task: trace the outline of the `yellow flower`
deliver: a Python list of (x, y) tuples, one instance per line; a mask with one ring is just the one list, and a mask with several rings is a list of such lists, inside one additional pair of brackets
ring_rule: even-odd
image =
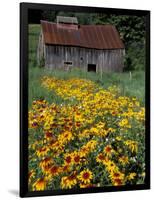
[(90, 151), (94, 150), (97, 144), (97, 141), (95, 140), (91, 140), (87, 142), (86, 146)]
[(76, 172), (73, 172), (70, 176), (66, 176), (62, 177), (61, 182), (61, 188), (64, 189), (68, 189), (69, 188), (70, 189), (77, 184), (77, 181)]
[(117, 136), (116, 139), (117, 141), (121, 141), (122, 139), (122, 137), (121, 136)]
[(59, 135), (58, 137), (58, 141), (63, 144), (68, 142), (73, 139), (73, 136), (71, 132), (67, 131), (65, 131), (65, 132)]
[(95, 149), (97, 144), (97, 141), (92, 139), (93, 140), (89, 140), (86, 144), (82, 146), (79, 152), (82, 157), (86, 157), (86, 155)]
[(116, 130), (117, 129), (111, 128), (110, 129), (109, 127), (108, 132), (110, 132), (114, 133)]
[(119, 162), (123, 165), (125, 165), (129, 163), (128, 156), (122, 156), (119, 158)]
[(49, 158), (46, 158), (42, 160), (41, 160), (39, 164), (40, 168), (42, 168), (42, 170), (44, 170), (52, 164), (53, 164), (53, 160), (52, 159), (48, 157)]
[(128, 180), (133, 180), (136, 176), (137, 174), (134, 172), (130, 173), (129, 174), (127, 177)]
[(48, 116), (50, 117), (47, 117), (45, 121), (44, 128), (46, 130), (50, 130), (51, 126), (53, 123), (54, 117), (52, 116)]
[(145, 177), (146, 173), (144, 172), (140, 175), (143, 177)]
[(105, 163), (104, 163), (106, 167), (106, 170), (110, 173), (116, 171), (118, 171), (119, 170), (117, 166), (113, 161), (109, 160)]
[[(29, 187), (35, 190), (42, 190), (47, 188), (47, 183), (60, 176), (61, 180), (57, 183), (61, 188), (66, 189), (72, 188), (77, 186), (81, 188), (95, 186), (102, 186), (101, 175), (96, 185), (92, 184), (94, 173), (88, 169), (92, 161), (91, 156), (93, 156), (97, 164), (105, 168), (112, 185), (123, 185), (128, 180), (136, 179), (142, 174), (134, 174), (135, 172), (130, 173), (125, 177), (125, 171), (130, 158), (123, 153), (128, 150), (133, 153), (137, 153), (138, 149), (141, 144), (136, 141), (130, 140), (128, 134), (125, 134), (132, 125), (132, 130), (136, 131), (138, 126), (144, 127), (145, 115), (145, 108), (140, 106), (140, 104), (137, 99), (123, 96), (119, 96), (120, 92), (116, 86), (106, 89), (94, 82), (89, 80), (76, 78), (62, 79), (47, 76), (42, 78), (42, 84), (48, 91), (50, 96), (50, 91), (54, 92), (58, 98), (60, 97), (62, 103), (48, 103), (44, 100), (34, 100), (29, 111), (29, 144), (28, 148), (29, 152), (29, 159), (32, 164), (30, 165), (29, 178)], [(35, 166), (37, 165), (41, 171), (40, 173), (33, 167), (31, 170), (31, 166)], [(46, 178), (40, 178), (41, 173)], [(75, 168), (78, 172), (72, 172)], [(116, 145), (116, 150), (112, 147)], [(104, 149), (100, 152), (103, 145)], [(116, 122), (118, 126), (116, 128)]]
[(61, 168), (58, 166), (54, 165), (50, 167), (52, 168), (49, 169), (49, 174), (50, 172), (51, 177), (54, 176), (60, 175), (58, 174), (61, 172)]
[(102, 163), (107, 159), (103, 154), (104, 153), (99, 153), (96, 158), (96, 160), (97, 162)]
[(78, 179), (82, 182), (86, 184), (91, 182), (92, 178), (93, 180), (93, 176), (92, 172), (88, 169), (81, 171), (79, 175), (78, 174)]
[(99, 130), (97, 128), (93, 127), (89, 130), (92, 132), (96, 134), (98, 134)]
[(85, 130), (81, 132), (78, 134), (79, 140), (82, 140), (84, 138), (89, 138), (90, 136), (90, 131), (87, 129), (85, 129)]
[(114, 153), (115, 153), (115, 150), (110, 146), (112, 145), (107, 145), (104, 149), (103, 151), (105, 155), (110, 156)]
[(123, 143), (127, 146), (129, 146), (127, 147), (131, 150), (132, 154), (133, 152), (137, 153), (138, 149), (138, 143), (135, 141), (131, 140), (127, 140)]
[(65, 165), (64, 163), (60, 170), (62, 173), (71, 171), (71, 169), (70, 165), (65, 164), (67, 165)]
[(47, 185), (45, 178), (39, 178), (33, 185), (33, 190), (40, 191), (41, 190), (45, 190), (46, 188), (46, 183)]
[(36, 151), (36, 153), (38, 157), (42, 157), (46, 156), (49, 150), (50, 149), (46, 147), (42, 147)]
[(130, 126), (128, 119), (124, 118), (126, 119), (122, 119), (119, 123), (119, 126), (122, 127), (127, 128), (131, 128), (131, 124)]
[(75, 151), (74, 153), (73, 151), (73, 157), (72, 155), (73, 159), (73, 163), (75, 164), (79, 164), (81, 160), (80, 153)]
[(124, 184), (124, 181), (125, 175), (118, 170), (114, 170), (116, 171), (111, 171), (110, 175), (108, 176), (110, 177), (113, 184), (115, 186)]
[(124, 184), (124, 183), (122, 179), (116, 178), (112, 180), (112, 184), (115, 186), (125, 185)]

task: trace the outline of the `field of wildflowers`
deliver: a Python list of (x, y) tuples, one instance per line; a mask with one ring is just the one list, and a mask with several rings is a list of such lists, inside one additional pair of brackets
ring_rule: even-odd
[(89, 73), (75, 70), (69, 72), (57, 71), (53, 71), (37, 67), (36, 55), (38, 40), (40, 32), (40, 25), (29, 25), (29, 97), (28, 101), (29, 105), (29, 129), (28, 133), (29, 145), (29, 160), (28, 164), (29, 172), (29, 191), (79, 188), (142, 184), (145, 178), (145, 115), (144, 103), (145, 101), (145, 71), (133, 71), (131, 82), (129, 78), (129, 73), (103, 73), (101, 78), (99, 74)]
[(63, 79), (52, 76), (43, 76), (40, 83), (44, 90), (60, 99), (60, 101), (48, 102), (45, 98), (33, 100), (29, 110), (29, 174), (28, 182), (30, 191), (79, 188), (113, 186), (139, 184), (144, 183), (145, 173), (145, 163), (144, 159), (145, 143), (144, 139), (145, 129), (144, 123), (145, 121), (145, 108), (141, 105), (139, 100), (135, 97), (122, 96), (120, 89), (116, 86), (109, 87), (105, 89), (95, 82), (88, 79), (80, 78), (73, 78)]

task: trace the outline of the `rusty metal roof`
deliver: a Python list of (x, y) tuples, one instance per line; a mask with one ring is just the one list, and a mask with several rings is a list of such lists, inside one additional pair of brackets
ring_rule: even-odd
[(58, 26), (56, 23), (53, 23), (45, 21), (41, 21), (41, 24), (44, 38), (45, 44), (62, 45), (69, 46), (75, 46), (88, 48), (101, 49), (123, 49), (124, 45), (115, 26), (111, 25), (80, 25), (78, 29), (71, 27), (71, 25), (65, 25), (63, 28)]

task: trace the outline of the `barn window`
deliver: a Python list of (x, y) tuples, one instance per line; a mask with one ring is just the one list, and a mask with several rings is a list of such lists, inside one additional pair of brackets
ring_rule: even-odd
[(67, 71), (71, 70), (72, 66), (72, 62), (70, 61), (65, 61), (64, 64), (64, 70)]
[(96, 72), (96, 64), (88, 64), (88, 72)]
[(72, 62), (68, 61), (64, 62), (65, 65), (72, 65)]

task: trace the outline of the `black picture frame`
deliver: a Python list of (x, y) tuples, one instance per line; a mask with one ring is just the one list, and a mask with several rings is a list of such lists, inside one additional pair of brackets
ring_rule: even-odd
[[(20, 3), (20, 197), (48, 196), (53, 195), (75, 194), (88, 193), (119, 191), (137, 190), (150, 189), (150, 11), (146, 10), (138, 10), (107, 8), (93, 7), (89, 7), (65, 5), (60, 5), (33, 3)], [(145, 138), (146, 148), (145, 153), (146, 173), (145, 184), (138, 185), (112, 186), (107, 186), (102, 188), (100, 187), (93, 188), (75, 189), (63, 190), (43, 191), (39, 191), (29, 192), (28, 189), (28, 12), (30, 9), (34, 11), (39, 10), (49, 10), (51, 9), (56, 11), (61, 10), (66, 11), (91, 12), (100, 12), (116, 14), (130, 15), (145, 16), (146, 18), (146, 63), (145, 76), (146, 106), (146, 133)]]

